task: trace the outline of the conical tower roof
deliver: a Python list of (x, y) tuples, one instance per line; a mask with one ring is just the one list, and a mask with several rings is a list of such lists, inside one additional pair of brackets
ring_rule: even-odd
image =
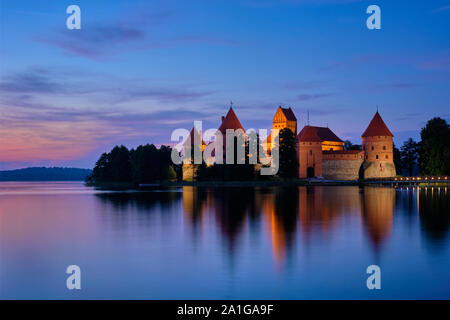
[(226, 130), (229, 129), (237, 130), (238, 129), (245, 131), (239, 120), (236, 115), (231, 106), (227, 114), (223, 120), (221, 125), (218, 130), (222, 132), (222, 134), (226, 134)]
[(381, 117), (377, 111), (376, 113), (369, 124), (367, 128), (364, 132), (361, 137), (380, 136), (389, 136), (393, 137), (393, 135), (390, 131)]

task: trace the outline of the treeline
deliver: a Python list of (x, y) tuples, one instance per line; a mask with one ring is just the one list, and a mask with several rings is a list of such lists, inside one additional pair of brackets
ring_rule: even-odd
[(116, 146), (108, 153), (103, 153), (97, 161), (91, 175), (86, 178), (87, 183), (131, 183), (135, 184), (146, 183), (157, 181), (172, 180), (177, 179), (177, 173), (180, 169), (179, 166), (174, 166), (171, 160), (171, 155), (172, 149), (167, 146), (162, 146), (158, 149), (154, 144), (141, 145), (134, 149), (128, 150), (124, 145)]
[[(182, 165), (174, 165), (171, 159), (172, 148), (166, 146), (162, 146), (158, 149), (152, 144), (148, 144), (129, 150), (124, 146), (116, 146), (108, 153), (103, 153), (97, 161), (91, 175), (86, 178), (86, 182), (90, 184), (115, 183), (131, 183), (135, 185), (160, 181), (182, 179)], [(209, 180), (242, 181), (267, 179), (267, 176), (261, 176), (259, 172), (255, 170), (255, 166), (249, 163), (249, 148), (247, 143), (245, 147), (245, 158), (246, 164), (229, 164), (207, 166), (203, 162), (198, 168), (196, 179), (201, 181)], [(290, 129), (284, 129), (280, 131), (280, 138), (279, 143), (280, 147), (279, 154), (280, 161), (279, 166), (278, 176), (285, 178), (289, 178), (296, 177), (298, 170), (298, 162), (296, 154), (296, 138)], [(259, 142), (257, 147), (262, 148)], [(233, 161), (237, 163), (237, 158)]]
[(398, 174), (410, 176), (417, 174), (426, 175), (450, 175), (450, 127), (444, 119), (437, 117), (428, 121), (425, 127), (420, 131), (421, 141), (417, 142), (410, 138), (398, 149), (394, 146), (394, 160)]
[(0, 181), (82, 181), (93, 172), (89, 169), (73, 168), (51, 167), (49, 168), (43, 167), (28, 167), (30, 168), (16, 169), (17, 170), (0, 171)]

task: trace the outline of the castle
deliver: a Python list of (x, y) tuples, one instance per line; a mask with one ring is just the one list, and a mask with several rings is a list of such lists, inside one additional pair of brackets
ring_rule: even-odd
[[(361, 136), (362, 141), (361, 150), (344, 150), (344, 142), (330, 128), (305, 125), (297, 135), (297, 118), (291, 108), (283, 108), (279, 106), (273, 119), (272, 130), (290, 129), (297, 136), (297, 154), (299, 162), (298, 178), (305, 178), (321, 177), (331, 180), (350, 180), (392, 177), (396, 175), (395, 165), (393, 159), (393, 135), (377, 111), (366, 129)], [(219, 129), (223, 134), (229, 129), (245, 131), (243, 127), (231, 106), (226, 116), (222, 118), (222, 122)], [(183, 180), (192, 180), (196, 178), (196, 165), (190, 163), (190, 158), (183, 165)], [(206, 147), (201, 137), (201, 133), (192, 128), (191, 134), (184, 144), (193, 144), (194, 136), (197, 133), (202, 144), (202, 151)], [(272, 143), (270, 134), (267, 139), (261, 145), (270, 153)]]

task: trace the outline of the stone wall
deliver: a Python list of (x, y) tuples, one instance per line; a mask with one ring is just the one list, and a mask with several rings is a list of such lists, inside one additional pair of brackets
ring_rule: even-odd
[(363, 171), (364, 179), (378, 178), (395, 177), (396, 175), (396, 171), (394, 163), (390, 162), (391, 161), (386, 162), (382, 161), (376, 161), (372, 162), (365, 162), (363, 166)]
[(199, 165), (193, 164), (183, 164), (182, 169), (183, 177), (183, 181), (192, 181), (196, 179), (197, 177), (197, 170), (198, 172)]
[(364, 160), (357, 158), (359, 159), (350, 160), (348, 159), (344, 160), (336, 159), (338, 160), (330, 159), (324, 159), (322, 163), (322, 175), (325, 179), (334, 180), (357, 180), (359, 177), (359, 171)]

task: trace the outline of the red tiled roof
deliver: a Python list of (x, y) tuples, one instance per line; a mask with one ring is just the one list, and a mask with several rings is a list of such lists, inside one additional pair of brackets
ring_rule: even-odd
[(287, 108), (283, 108), (280, 106), (281, 109), (283, 113), (288, 121), (297, 121), (296, 117), (291, 108), (292, 107)]
[(231, 107), (230, 108), (226, 116), (223, 120), (221, 125), (218, 130), (222, 132), (222, 134), (226, 134), (226, 129), (231, 129), (235, 130), (240, 129), (244, 131), (245, 131), (235, 113)]
[(393, 135), (390, 131), (377, 111), (376, 113), (369, 124), (367, 128), (364, 132), (361, 137), (380, 136), (389, 136), (393, 137)]
[(318, 135), (317, 130), (313, 129), (318, 127), (305, 126), (300, 132), (297, 137), (298, 141), (312, 141), (310, 142), (316, 141), (320, 142), (322, 141)]
[(327, 141), (344, 142), (334, 134), (330, 129), (326, 127), (306, 126), (300, 131), (300, 132), (297, 137), (298, 141), (306, 141), (311, 142), (318, 141), (322, 142), (323, 141)]

